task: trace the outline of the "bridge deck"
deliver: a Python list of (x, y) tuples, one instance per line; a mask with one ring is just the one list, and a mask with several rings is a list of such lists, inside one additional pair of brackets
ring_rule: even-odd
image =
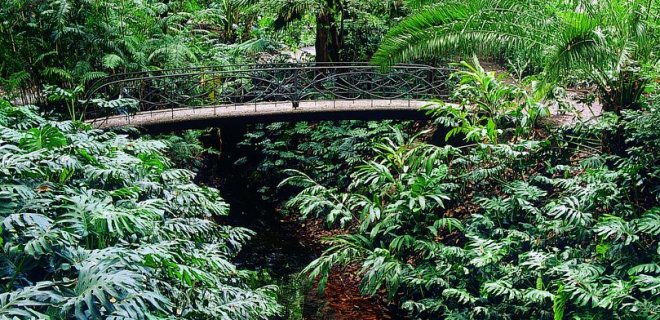
[(266, 102), (251, 104), (205, 106), (193, 109), (189, 107), (152, 111), (139, 112), (130, 116), (116, 116), (88, 120), (97, 128), (109, 128), (130, 125), (144, 127), (175, 127), (179, 129), (191, 127), (202, 127), (213, 123), (232, 122), (294, 121), (308, 119), (320, 120), (361, 119), (360, 114), (369, 113), (365, 118), (371, 119), (386, 118), (400, 118), (419, 119), (424, 117), (424, 113), (419, 111), (420, 107), (429, 104), (429, 101), (411, 100), (317, 100), (317, 101), (301, 101), (298, 108), (294, 109), (291, 102)]

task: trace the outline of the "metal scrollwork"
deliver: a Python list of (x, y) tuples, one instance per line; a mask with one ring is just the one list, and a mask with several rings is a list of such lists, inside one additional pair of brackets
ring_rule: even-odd
[[(451, 70), (447, 68), (439, 68), (423, 65), (396, 65), (384, 73), (378, 67), (363, 63), (330, 64), (318, 63), (282, 64), (205, 67), (137, 72), (114, 75), (102, 79), (91, 85), (86, 101), (122, 99), (137, 101), (138, 108), (134, 112), (167, 110), (177, 108), (195, 108), (214, 107), (267, 102), (290, 102), (293, 108), (298, 108), (301, 101), (327, 100), (394, 99), (420, 100), (446, 97), (448, 93), (448, 81)], [(88, 107), (87, 118), (97, 118), (117, 115), (123, 112), (108, 108), (98, 108), (93, 105)]]

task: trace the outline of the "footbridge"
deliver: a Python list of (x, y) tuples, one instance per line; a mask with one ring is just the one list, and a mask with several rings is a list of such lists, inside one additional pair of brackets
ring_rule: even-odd
[(206, 67), (149, 71), (119, 74), (100, 79), (89, 87), (86, 100), (86, 119), (97, 128), (104, 128), (130, 125), (177, 129), (211, 126), (224, 123), (312, 120), (369, 119), (395, 118), (400, 119), (417, 119), (425, 117), (418, 109), (432, 99), (443, 99), (448, 97), (452, 69), (410, 64), (393, 66), (387, 70), (365, 63), (294, 63), (290, 64), (267, 64)]

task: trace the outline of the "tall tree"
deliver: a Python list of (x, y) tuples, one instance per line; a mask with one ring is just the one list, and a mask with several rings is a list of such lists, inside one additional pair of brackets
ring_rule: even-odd
[(340, 62), (340, 51), (345, 44), (346, 24), (349, 20), (364, 19), (375, 13), (386, 16), (400, 13), (398, 1), (392, 0), (377, 2), (354, 0), (285, 0), (275, 4), (277, 8), (277, 18), (275, 22), (275, 28), (280, 29), (292, 21), (303, 18), (306, 12), (315, 12), (316, 33), (315, 44), (317, 62)]
[(315, 40), (316, 62), (334, 62), (339, 61), (339, 50), (342, 46), (343, 34), (343, 21), (345, 14), (344, 3), (340, 0), (295, 0), (281, 3), (277, 5), (277, 19), (275, 22), (275, 28), (280, 29), (295, 20), (300, 19), (304, 16), (305, 12), (316, 12), (316, 36)]

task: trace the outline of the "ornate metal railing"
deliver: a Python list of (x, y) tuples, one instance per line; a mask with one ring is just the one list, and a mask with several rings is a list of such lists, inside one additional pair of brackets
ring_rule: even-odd
[[(419, 100), (445, 97), (449, 94), (448, 81), (451, 70), (447, 68), (439, 68), (423, 65), (397, 65), (384, 72), (379, 67), (363, 63), (328, 64), (318, 63), (296, 63), (292, 64), (269, 64), (189, 68), (128, 73), (110, 76), (99, 80), (91, 85), (87, 94), (87, 119), (147, 111), (155, 112), (179, 108), (195, 108), (212, 107), (287, 101), (294, 108), (298, 108), (301, 101), (316, 100), (404, 99)], [(119, 99), (136, 102), (131, 108), (113, 107), (102, 107), (99, 101), (109, 101)]]

